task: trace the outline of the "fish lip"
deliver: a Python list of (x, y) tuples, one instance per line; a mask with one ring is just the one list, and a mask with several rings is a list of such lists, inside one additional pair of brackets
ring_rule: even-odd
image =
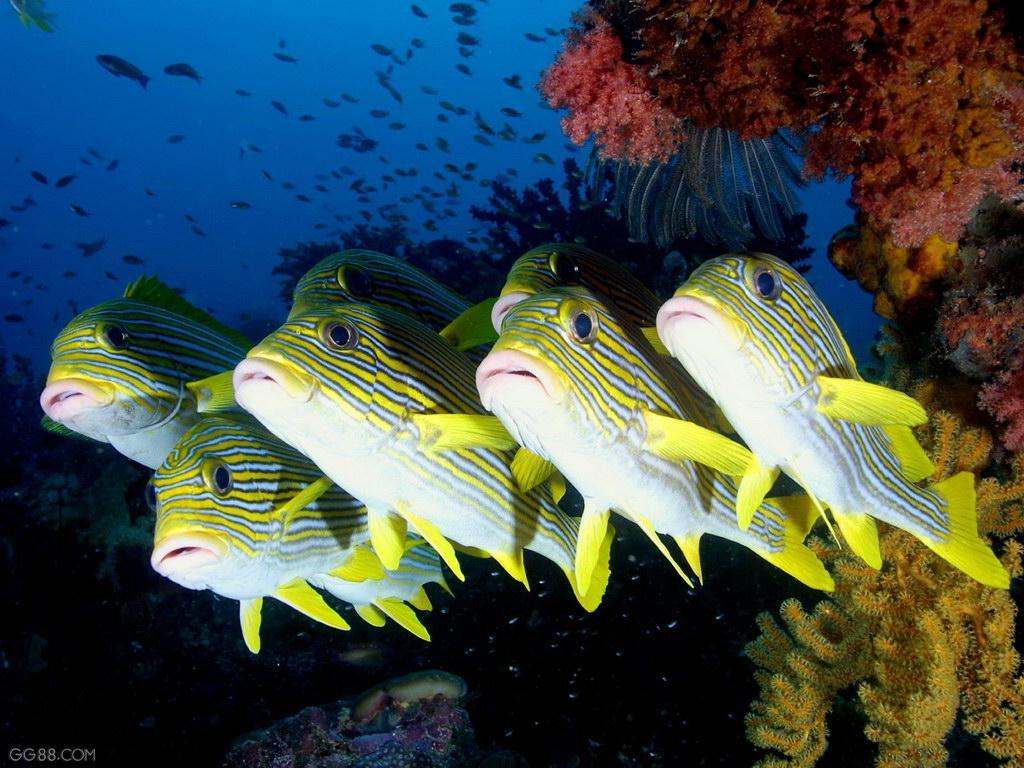
[(500, 334), (502, 322), (505, 316), (515, 305), (524, 300), (529, 298), (531, 294), (525, 291), (517, 290), (505, 292), (497, 299), (491, 311), (491, 320), (495, 331)]
[(228, 551), (228, 547), (219, 537), (202, 531), (176, 531), (161, 537), (155, 542), (150, 564), (156, 572), (169, 579), (176, 580), (194, 573), (198, 569), (219, 563), (224, 559)]
[(248, 397), (244, 394), (256, 387), (276, 387), (289, 398), (304, 403), (312, 398), (316, 383), (304, 375), (300, 375), (281, 363), (261, 356), (250, 356), (239, 363), (234, 370), (232, 381), (237, 401), (244, 406), (243, 400)]
[(681, 324), (706, 323), (707, 329), (715, 332), (723, 342), (727, 342), (738, 349), (742, 344), (743, 336), (737, 326), (712, 298), (699, 293), (678, 291), (675, 296), (664, 303), (659, 310), (656, 319), (656, 326), (659, 338), (675, 355), (673, 343), (674, 335), (673, 331)]
[(521, 380), (533, 380), (549, 399), (557, 403), (562, 400), (563, 391), (549, 367), (536, 357), (516, 350), (505, 349), (490, 352), (477, 368), (476, 383), (482, 404), (486, 410), (490, 411), (497, 384), (504, 377), (514, 376)]
[(86, 410), (96, 410), (110, 405), (115, 397), (111, 390), (81, 378), (67, 377), (65, 378), (50, 379), (40, 395), (40, 404), (43, 411), (49, 418), (63, 423)]

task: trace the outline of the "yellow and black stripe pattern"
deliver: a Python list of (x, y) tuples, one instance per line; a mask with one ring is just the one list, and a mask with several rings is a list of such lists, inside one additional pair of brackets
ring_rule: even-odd
[(470, 306), (463, 298), (439, 281), (400, 258), (365, 249), (348, 249), (324, 258), (300, 278), (294, 291), (291, 317), (317, 306), (334, 305), (345, 302), (367, 302), (390, 308), (411, 315), (435, 330), (443, 329)]

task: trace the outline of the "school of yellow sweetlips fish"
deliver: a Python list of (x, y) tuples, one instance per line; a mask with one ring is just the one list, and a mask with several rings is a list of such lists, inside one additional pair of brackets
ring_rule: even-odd
[[(510, 576), (528, 586), (524, 549), (557, 563), (584, 609), (597, 609), (610, 578), (611, 511), (635, 524), (687, 583), (702, 579), (700, 541), (705, 532), (737, 542), (807, 585), (831, 591), (834, 580), (803, 540), (820, 517), (838, 539), (874, 568), (882, 567), (876, 519), (905, 530), (941, 557), (982, 583), (1007, 589), (1010, 577), (976, 529), (974, 478), (968, 471), (927, 487), (921, 483), (934, 469), (910, 429), (928, 418), (918, 402), (901, 392), (862, 380), (840, 330), (805, 278), (784, 261), (762, 253), (728, 254), (706, 262), (664, 303), (616, 262), (576, 244), (551, 244), (528, 251), (514, 263), (499, 297), (474, 305), (402, 259), (366, 250), (341, 251), (321, 261), (299, 280), (285, 324), (255, 345), (150, 276), (138, 279), (119, 297), (75, 316), (52, 343), (52, 364), (41, 400), (46, 428), (109, 443), (122, 454), (155, 470), (146, 498), (156, 515), (152, 567), (187, 589), (208, 589), (239, 602), (243, 641), (258, 653), (262, 600), (270, 596), (331, 627), (349, 628), (322, 593), (349, 603), (363, 620), (380, 627), (388, 618), (425, 640), (430, 636), (416, 613), (431, 607), (425, 584), (446, 586), (443, 566), (463, 580), (459, 556), (492, 557)], [(781, 471), (803, 488), (804, 495), (769, 496)], [(583, 515), (571, 516), (559, 504), (570, 485), (583, 498)]]

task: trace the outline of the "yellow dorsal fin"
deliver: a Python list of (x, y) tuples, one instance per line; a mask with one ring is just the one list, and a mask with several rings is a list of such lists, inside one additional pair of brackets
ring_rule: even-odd
[(378, 608), (389, 617), (409, 632), (423, 640), (429, 642), (431, 638), (429, 632), (419, 619), (415, 612), (399, 598), (391, 597), (382, 597), (375, 601)]
[(498, 336), (493, 327), (491, 319), (491, 313), (497, 298), (488, 298), (474, 305), (466, 310), (440, 331), (440, 335), (454, 345), (458, 350), (463, 351), (485, 344), (492, 343), (497, 340)]
[(290, 500), (276, 510), (274, 514), (279, 515), (286, 521), (310, 504), (318, 499), (333, 486), (333, 481), (326, 476), (322, 476), (308, 485), (300, 491)]
[(326, 603), (321, 595), (317, 592), (303, 579), (296, 579), (274, 590), (273, 596), (298, 611), (315, 620), (337, 629), (346, 630), (350, 629), (349, 624)]
[(575, 574), (567, 569), (565, 571), (575, 594), (580, 604), (587, 612), (594, 612), (600, 604), (610, 579), (610, 549), (615, 537), (615, 528), (608, 523), (605, 537), (599, 547), (597, 561), (592, 572), (589, 587), (585, 592), (581, 592), (578, 586)]
[(576, 546), (574, 572), (578, 593), (585, 595), (590, 591), (594, 573), (600, 559), (602, 544), (606, 537), (610, 513), (609, 509), (596, 510), (589, 504), (585, 504), (583, 515), (579, 521), (579, 529)]
[(782, 521), (783, 527), (782, 540), (774, 550), (754, 548), (754, 551), (771, 563), (808, 586), (825, 591), (834, 591), (835, 582), (815, 553), (802, 543), (817, 517), (811, 497), (806, 496), (775, 497), (769, 500), (783, 511)]
[(777, 467), (765, 467), (755, 456), (740, 482), (736, 502), (738, 524), (741, 530), (747, 530), (756, 510), (761, 504), (780, 473)]
[(529, 591), (530, 587), (526, 576), (523, 555), (523, 549), (519, 548), (513, 553), (492, 552), (491, 555), (512, 577), (523, 584), (525, 588)]
[(674, 536), (673, 538), (681, 551), (685, 559), (697, 578), (698, 582), (703, 583), (702, 566), (701, 567), (699, 545), (700, 547), (701, 534), (686, 536)]
[(553, 500), (557, 503), (561, 501), (564, 497), (567, 491), (567, 486), (564, 476), (558, 472), (554, 472), (550, 478), (550, 486)]
[(444, 450), (484, 448), (502, 450), (511, 450), (517, 444), (497, 417), (488, 415), (474, 414), (419, 414), (411, 417), (411, 421), (416, 425), (420, 433), (419, 444), (429, 450)]
[(931, 476), (935, 470), (934, 466), (928, 455), (920, 445), (909, 427), (897, 425), (886, 425), (882, 427), (889, 439), (892, 449), (898, 460), (903, 474), (912, 482), (917, 482)]
[(244, 641), (250, 652), (257, 655), (261, 648), (260, 630), (261, 626), (261, 614), (263, 597), (251, 599), (244, 599), (240, 601), (240, 623)]
[(927, 419), (927, 412), (915, 399), (903, 392), (857, 379), (818, 376), (817, 381), (821, 389), (816, 409), (831, 418), (877, 426), (891, 424), (913, 426), (925, 423)]
[(662, 356), (670, 357), (672, 352), (664, 345), (659, 336), (656, 327), (645, 326), (640, 329), (642, 334), (648, 343), (649, 343), (656, 353)]
[(460, 581), (466, 581), (453, 546), (434, 524), (410, 512), (407, 507), (403, 507), (401, 513), (416, 532), (432, 546)]
[(933, 486), (928, 489), (939, 495), (944, 502), (951, 530), (949, 537), (944, 541), (937, 541), (918, 535), (919, 539), (937, 554), (976, 580), (989, 586), (1005, 589), (1009, 588), (1010, 576), (984, 539), (977, 533), (975, 478), (971, 472), (960, 472)]
[(517, 451), (511, 464), (511, 469), (513, 476), (521, 490), (528, 492), (551, 476), (555, 469), (553, 464), (532, 451), (521, 447)]
[(666, 459), (676, 461), (689, 460), (701, 463), (730, 475), (740, 476), (744, 474), (753, 457), (749, 450), (731, 439), (689, 421), (645, 411), (643, 414), (648, 430), (645, 448)]
[(240, 409), (234, 397), (233, 386), (233, 370), (228, 370), (194, 382), (187, 383), (186, 387), (196, 400), (197, 409), (199, 413), (217, 413)]
[(648, 537), (659, 551), (669, 562), (680, 577), (692, 588), (693, 582), (677, 562), (653, 526), (649, 519), (636, 515), (630, 515), (631, 518)]
[(377, 580), (385, 578), (385, 571), (380, 559), (371, 548), (364, 546), (357, 546), (346, 562), (342, 565), (329, 572), (329, 575), (352, 582), (362, 582), (368, 580)]
[(370, 604), (364, 605), (355, 605), (354, 608), (358, 616), (369, 625), (376, 627), (381, 627), (385, 625), (386, 621), (385, 615), (374, 605)]
[(368, 512), (368, 525), (371, 543), (376, 554), (385, 568), (392, 570), (397, 569), (406, 549), (406, 522), (402, 517), (386, 512), (375, 510)]
[(425, 611), (431, 611), (433, 607), (429, 597), (422, 586), (417, 589), (417, 590), (412, 597), (408, 599), (409, 603), (418, 610)]

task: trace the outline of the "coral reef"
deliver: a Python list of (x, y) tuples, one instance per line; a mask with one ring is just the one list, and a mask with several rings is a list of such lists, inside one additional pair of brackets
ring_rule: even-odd
[[(640, 3), (601, 0), (577, 21), (580, 28), (544, 81), (552, 104), (578, 110), (566, 117), (566, 126), (577, 140), (587, 131), (621, 154), (631, 148), (618, 137), (634, 132), (635, 108), (647, 104), (657, 126), (669, 125), (669, 116), (701, 128), (719, 127), (739, 131), (741, 138), (766, 138), (783, 128), (806, 133), (806, 173), (817, 177), (829, 172), (853, 179), (854, 201), (889, 231), (898, 247), (921, 245), (932, 233), (952, 242), (958, 238), (973, 209), (987, 191), (1003, 197), (1017, 196), (1022, 189), (1016, 165), (1024, 156), (1024, 83), (1016, 41), (1008, 32), (1001, 4), (966, 0), (885, 0), (867, 5), (857, 0), (754, 0), (711, 4), (703, 0), (646, 0)], [(597, 100), (581, 101), (607, 71), (620, 72), (626, 65), (642, 72), (631, 80), (631, 110)], [(609, 28), (618, 36), (625, 65), (612, 64)]]
[[(836, 592), (808, 612), (793, 598), (781, 604), (781, 622), (767, 612), (757, 618), (762, 634), (747, 646), (747, 655), (757, 665), (756, 678), (762, 692), (745, 719), (749, 740), (772, 753), (760, 761), (761, 766), (813, 766), (828, 747), (828, 714), (843, 700), (847, 690), (856, 685), (856, 704), (866, 721), (865, 735), (878, 746), (876, 766), (945, 766), (949, 758), (947, 736), (956, 726), (975, 737), (990, 755), (1019, 764), (1024, 758), (1024, 671), (1013, 643), (1017, 608), (1009, 592), (987, 588), (951, 568), (900, 530), (887, 528), (879, 535), (885, 566), (877, 572), (830, 543), (817, 539), (812, 546), (830, 566), (836, 579)], [(1015, 537), (1024, 531), (1024, 455), (1018, 455), (1002, 480), (987, 476), (977, 486), (979, 531), (1003, 542), (1001, 560), (1016, 578), (1024, 573), (1021, 542)], [(938, 480), (964, 470), (978, 472), (988, 467), (993, 443), (986, 430), (967, 427), (949, 412), (934, 413), (929, 437)]]

